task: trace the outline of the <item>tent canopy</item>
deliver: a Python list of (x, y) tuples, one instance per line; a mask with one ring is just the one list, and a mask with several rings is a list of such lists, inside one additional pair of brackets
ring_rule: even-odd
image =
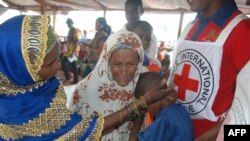
[[(68, 11), (77, 10), (85, 10), (83, 11), (89, 10), (98, 11), (119, 10), (124, 10), (124, 4), (126, 0), (0, 0), (1, 1), (3, 1), (9, 5), (9, 8), (17, 9), (21, 11), (25, 11), (30, 10), (48, 14), (50, 14), (55, 11), (59, 11), (63, 13), (67, 13)], [(189, 7), (187, 3), (187, 0), (142, 0), (144, 5), (145, 11), (178, 11), (182, 10), (187, 11), (189, 10)], [(240, 9), (245, 13), (249, 14), (250, 12), (250, 0), (235, 0), (237, 3)]]

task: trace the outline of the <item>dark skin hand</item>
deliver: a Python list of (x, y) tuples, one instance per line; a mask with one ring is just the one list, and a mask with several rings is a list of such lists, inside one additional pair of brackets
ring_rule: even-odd
[[(172, 93), (175, 93), (175, 90), (171, 87), (167, 89), (162, 89), (166, 83), (166, 79), (163, 79), (160, 85), (158, 85), (147, 91), (144, 96), (145, 100), (147, 105), (154, 103), (163, 99), (167, 96), (168, 96)], [(114, 114), (109, 115), (104, 118), (105, 122), (104, 125), (103, 134), (104, 134), (111, 129), (113, 129), (121, 125), (121, 117), (124, 122), (128, 117), (128, 115), (125, 108), (122, 109), (118, 111), (113, 113)], [(142, 106), (144, 102), (144, 100), (140, 99), (134, 104), (136, 105), (128, 105), (132, 107), (131, 108), (133, 108), (133, 106), (136, 106), (137, 107), (139, 111), (143, 112), (143, 110), (144, 110)]]
[[(167, 96), (163, 99), (155, 103), (150, 105), (147, 110), (148, 111), (155, 117), (158, 112), (162, 109), (169, 106), (171, 104), (175, 102), (177, 98), (177, 93), (178, 92), (174, 91), (173, 90), (171, 94)], [(138, 118), (133, 121), (133, 125), (130, 133), (129, 140), (130, 141), (138, 141), (136, 134), (140, 132), (140, 131), (143, 124), (143, 120), (139, 118)], [(173, 89), (173, 85), (172, 87), (171, 85), (169, 89)]]
[[(168, 89), (163, 89), (164, 85), (165, 86), (167, 79), (165, 78), (163, 79), (162, 79), (161, 83), (150, 89), (144, 94), (144, 98), (147, 105), (149, 105), (153, 103), (155, 103), (162, 100), (163, 101), (165, 101), (167, 99), (171, 101), (175, 101), (175, 96), (171, 96), (174, 95), (176, 95), (176, 91), (175, 91), (173, 86), (166, 88)], [(125, 122), (128, 117), (128, 114), (125, 108), (122, 108), (122, 109), (113, 113), (109, 115), (104, 118), (104, 125), (103, 134), (107, 133), (112, 130), (121, 125), (122, 125), (121, 121)], [(137, 104), (133, 105), (130, 104), (131, 108), (128, 109), (133, 109), (135, 105), (135, 107), (142, 113), (146, 113), (146, 109), (143, 109), (142, 104), (143, 106), (144, 100), (140, 99), (135, 103)], [(80, 95), (76, 93), (77, 94), (74, 94), (73, 102), (75, 103), (80, 100)]]

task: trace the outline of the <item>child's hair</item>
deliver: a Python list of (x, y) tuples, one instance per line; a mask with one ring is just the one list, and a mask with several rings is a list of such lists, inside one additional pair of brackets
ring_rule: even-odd
[(137, 28), (140, 28), (148, 32), (152, 32), (153, 28), (150, 23), (146, 21), (141, 20), (134, 23), (133, 31), (134, 30)]
[(106, 19), (102, 17), (100, 17), (96, 19), (96, 23), (97, 21), (101, 26), (102, 24), (102, 31), (104, 31), (108, 36), (112, 33), (111, 32), (112, 29), (111, 28), (107, 23)]
[(162, 79), (162, 77), (159, 73), (153, 72), (146, 72), (141, 74), (140, 74), (137, 84), (135, 88), (135, 96), (137, 99), (141, 96), (145, 94), (146, 91), (157, 85), (159, 85)]

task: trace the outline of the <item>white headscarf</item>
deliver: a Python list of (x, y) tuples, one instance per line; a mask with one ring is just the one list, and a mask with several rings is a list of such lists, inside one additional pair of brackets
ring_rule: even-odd
[[(142, 65), (144, 58), (144, 54), (142, 44), (140, 39), (135, 33), (127, 31), (122, 31), (111, 35), (105, 44), (97, 64), (94, 69), (86, 78), (79, 82), (74, 93), (80, 95), (80, 99), (78, 103), (73, 103), (73, 97), (70, 101), (69, 108), (74, 111), (81, 112), (90, 115), (96, 114), (97, 112), (106, 115), (108, 115), (120, 109), (130, 102), (134, 97), (134, 89), (138, 79), (140, 73), (146, 72)], [(118, 48), (132, 48), (138, 55), (140, 59), (133, 79), (129, 83), (128, 85), (123, 87), (118, 85), (113, 79), (108, 65), (110, 58), (111, 54)], [(127, 141), (129, 135), (128, 124), (123, 125), (123, 126), (102, 138), (108, 137), (106, 139), (110, 139), (122, 141), (122, 140)]]

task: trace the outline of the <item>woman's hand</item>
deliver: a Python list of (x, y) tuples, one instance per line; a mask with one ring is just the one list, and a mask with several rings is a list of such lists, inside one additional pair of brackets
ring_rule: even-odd
[(173, 90), (170, 95), (166, 96), (165, 98), (160, 101), (160, 103), (161, 109), (162, 109), (172, 104), (173, 103), (175, 103), (177, 98), (177, 91)]
[(176, 93), (176, 91), (175, 91), (173, 86), (168, 87), (167, 89), (163, 89), (164, 85), (165, 85), (167, 80), (164, 78), (159, 85), (152, 88), (146, 92), (144, 96), (145, 98), (146, 104), (148, 105), (152, 103), (154, 103), (161, 100), (172, 93)]

